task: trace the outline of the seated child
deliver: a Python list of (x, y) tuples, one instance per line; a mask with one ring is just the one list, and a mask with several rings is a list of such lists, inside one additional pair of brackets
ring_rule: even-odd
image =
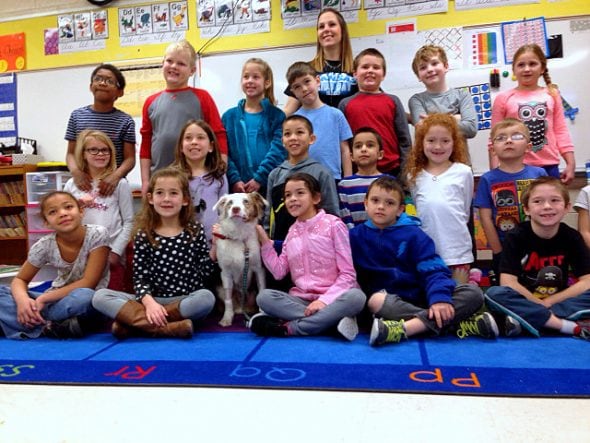
[(400, 185), (392, 177), (384, 176), (374, 181), (368, 189), (365, 204), (369, 220), (349, 231), (353, 259), (361, 288), (369, 295), (368, 308), (375, 315), (370, 336), (370, 345), (377, 346), (388, 342), (396, 343), (411, 336), (427, 332), (436, 336), (453, 329), (460, 338), (472, 335), (494, 339), (498, 334), (497, 326), (490, 313), (474, 314), (483, 306), (483, 294), (479, 287), (468, 284), (456, 285), (451, 276), (450, 270), (436, 253), (434, 243), (420, 228), (420, 220), (404, 213), (404, 194)]
[[(27, 259), (9, 287), (0, 285), (0, 326), (6, 337), (12, 339), (36, 338), (42, 335), (54, 338), (64, 338), (81, 337), (89, 332), (98, 317), (91, 304), (95, 290), (106, 287), (109, 280), (108, 264), (109, 240), (107, 229), (103, 226), (82, 224), (83, 212), (74, 196), (69, 193), (61, 191), (47, 193), (40, 201), (41, 215), (47, 227), (55, 231), (42, 238), (33, 245), (29, 251)], [(52, 283), (51, 288), (42, 293), (28, 290), (28, 285), (43, 266), (52, 266), (57, 268), (57, 276)]]
[[(521, 326), (537, 337), (545, 329), (552, 330), (590, 340), (590, 327), (575, 322), (583, 317), (590, 317), (590, 251), (577, 231), (561, 221), (570, 208), (569, 192), (558, 178), (542, 177), (533, 181), (522, 197), (523, 208), (531, 221), (521, 223), (517, 231), (509, 234), (506, 238), (500, 264), (500, 286), (491, 287), (486, 293), (486, 300), (490, 309), (507, 315), (506, 336), (518, 335)], [(578, 281), (568, 286), (568, 274), (570, 268)]]
[(273, 244), (262, 227), (258, 227), (263, 262), (277, 280), (283, 279), (290, 271), (294, 286), (287, 292), (267, 288), (257, 295), (257, 304), (263, 312), (252, 317), (249, 324), (251, 330), (259, 335), (283, 337), (297, 335), (317, 335), (334, 327), (346, 340), (354, 340), (358, 332), (358, 327), (354, 316), (362, 310), (367, 298), (358, 287), (351, 256), (348, 232), (341, 220), (319, 208), (321, 197), (319, 182), (307, 173), (296, 173), (286, 179), (284, 197), (287, 210), (297, 220), (289, 229), (280, 255), (275, 251)]
[(357, 166), (357, 172), (350, 176), (344, 177), (338, 184), (338, 191), (340, 202), (340, 216), (349, 229), (367, 220), (367, 215), (364, 206), (364, 201), (367, 189), (372, 182), (383, 174), (378, 170), (377, 163), (383, 156), (382, 138), (376, 130), (368, 127), (362, 127), (355, 132), (351, 148), (351, 156), (352, 162)]

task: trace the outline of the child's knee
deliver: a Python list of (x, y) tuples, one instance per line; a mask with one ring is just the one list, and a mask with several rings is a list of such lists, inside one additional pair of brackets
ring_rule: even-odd
[(372, 314), (375, 314), (379, 312), (383, 306), (387, 293), (383, 290), (371, 295), (367, 303), (367, 307)]

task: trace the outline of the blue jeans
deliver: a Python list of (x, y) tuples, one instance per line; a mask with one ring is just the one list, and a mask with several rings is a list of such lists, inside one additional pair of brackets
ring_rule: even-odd
[[(567, 299), (548, 308), (540, 304), (530, 301), (512, 288), (504, 286), (495, 286), (488, 289), (485, 296), (501, 306), (489, 305), (491, 310), (499, 311), (509, 315), (512, 313), (521, 318), (538, 331), (542, 330), (552, 314), (559, 318), (575, 320), (590, 316), (590, 291), (584, 292), (578, 296)], [(504, 307), (504, 310), (498, 308)]]
[[(91, 303), (92, 297), (95, 291), (88, 288), (78, 288), (73, 290), (66, 296), (54, 303), (49, 304), (45, 306), (41, 313), (44, 319), (48, 321), (60, 321), (77, 316), (90, 315), (95, 313)], [(9, 286), (2, 285), (0, 288), (0, 325), (6, 337), (12, 339), (19, 339), (36, 338), (40, 336), (43, 328), (43, 324), (32, 328), (26, 328), (17, 321), (17, 307)], [(35, 299), (43, 293), (29, 291), (28, 293), (31, 298)]]

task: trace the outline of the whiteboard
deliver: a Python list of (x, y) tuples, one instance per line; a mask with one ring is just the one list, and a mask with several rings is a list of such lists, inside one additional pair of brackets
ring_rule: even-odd
[[(19, 135), (38, 140), (39, 151), (47, 160), (64, 161), (66, 152), (65, 131), (70, 112), (74, 109), (92, 103), (92, 96), (89, 90), (90, 75), (94, 66), (19, 73), (17, 78)], [(590, 156), (586, 141), (590, 130), (590, 115), (587, 105), (590, 101), (590, 91), (588, 79), (590, 72), (590, 47), (587, 43), (590, 36), (589, 31), (571, 32), (569, 19), (547, 21), (547, 34), (563, 34), (564, 59), (549, 59), (549, 69), (553, 82), (559, 85), (562, 96), (573, 106), (580, 109), (573, 123), (568, 119), (568, 125), (575, 147), (577, 170), (583, 170), (585, 162)], [(208, 90), (216, 102), (221, 114), (235, 105), (243, 95), (240, 86), (240, 76), (243, 63), (250, 57), (259, 57), (265, 60), (272, 66), (275, 80), (275, 94), (281, 107), (287, 99), (282, 92), (286, 87), (285, 72), (294, 61), (310, 60), (315, 52), (315, 44), (307, 46), (229, 53), (207, 56), (201, 59), (199, 72), (192, 80), (191, 84)], [(411, 95), (424, 89), (416, 79), (413, 85), (410, 61), (416, 48), (408, 52), (389, 49), (383, 38), (377, 37), (352, 38), (353, 53), (370, 46), (377, 47), (385, 54), (388, 68), (383, 87), (384, 91), (398, 95), (405, 107)], [(487, 146), (489, 131), (485, 130), (469, 141), (474, 173), (478, 175), (488, 171)], [(454, 69), (448, 72), (448, 85), (454, 87), (489, 82), (489, 69)], [(139, 166), (129, 176), (131, 184), (140, 185)], [(516, 84), (509, 79), (502, 78), (500, 91), (512, 88)], [(500, 72), (505, 70), (511, 72), (511, 66), (499, 66)], [(140, 122), (137, 118), (136, 125), (139, 132)]]

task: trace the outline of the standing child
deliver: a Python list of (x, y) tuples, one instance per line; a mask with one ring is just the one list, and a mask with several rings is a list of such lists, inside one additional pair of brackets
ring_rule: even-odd
[(228, 178), (230, 186), (233, 192), (249, 193), (256, 191), (265, 196), (269, 172), (285, 160), (286, 152), (281, 142), (282, 130), (282, 123), (285, 118), (284, 112), (275, 106), (273, 75), (271, 68), (266, 62), (258, 58), (250, 58), (244, 65), (242, 71), (241, 85), (246, 98), (239, 101), (238, 106), (230, 109), (223, 114), (222, 121), (227, 132), (228, 146)]
[[(543, 167), (548, 175), (560, 178), (567, 185), (574, 179), (575, 167), (574, 147), (567, 126), (560, 95), (556, 85), (552, 84), (548, 71), (546, 56), (537, 44), (529, 44), (521, 47), (514, 54), (512, 68), (518, 83), (516, 88), (498, 94), (494, 100), (492, 110), (492, 126), (507, 117), (519, 119), (527, 126), (531, 135), (532, 148), (523, 159), (526, 164)], [(565, 160), (566, 166), (560, 175), (559, 170), (560, 155)], [(490, 169), (496, 166), (497, 160), (493, 158), (490, 150)], [(547, 87), (538, 86), (538, 81), (542, 75)]]
[(286, 209), (284, 199), (284, 189), (287, 177), (296, 172), (305, 172), (317, 179), (320, 184), (322, 207), (329, 214), (338, 215), (339, 209), (335, 182), (329, 171), (317, 161), (309, 157), (310, 146), (315, 142), (312, 123), (306, 118), (297, 114), (293, 114), (284, 120), (282, 142), (288, 153), (288, 158), (270, 173), (268, 181), (267, 192), (268, 212), (265, 218), (265, 225), (268, 229), (270, 237), (280, 245), (287, 235), (288, 230), (295, 220)]
[(295, 285), (288, 293), (272, 289), (264, 289), (257, 297), (257, 304), (263, 312), (253, 316), (250, 322), (250, 329), (258, 335), (283, 337), (297, 335), (317, 335), (334, 326), (345, 339), (354, 340), (358, 332), (356, 321), (353, 317), (363, 309), (366, 298), (358, 286), (352, 261), (347, 228), (338, 217), (326, 214), (324, 210), (317, 208), (321, 200), (320, 184), (310, 174), (296, 173), (287, 178), (285, 185), (285, 203), (289, 214), (297, 220), (289, 229), (281, 254), (277, 255), (272, 242), (260, 225), (258, 229), (263, 262), (276, 279), (280, 280), (290, 272)]
[(113, 143), (104, 132), (92, 130), (85, 130), (80, 133), (76, 146), (75, 153), (76, 166), (79, 170), (92, 179), (90, 191), (85, 191), (77, 187), (74, 179), (69, 179), (64, 187), (64, 191), (69, 192), (79, 201), (81, 207), (84, 211), (83, 220), (84, 224), (93, 224), (104, 226), (109, 234), (109, 245), (111, 250), (109, 254), (110, 274), (109, 288), (117, 290), (122, 290), (124, 286), (125, 260), (125, 252), (130, 239), (134, 214), (131, 190), (125, 177), (119, 181), (113, 193), (108, 196), (100, 195), (100, 182), (115, 170), (115, 149)]
[(228, 193), (228, 183), (225, 174), (226, 165), (222, 159), (217, 140), (212, 128), (203, 120), (189, 120), (181, 130), (176, 149), (176, 159), (174, 165), (188, 174), (190, 193), (195, 210), (195, 219), (203, 225), (209, 246), (212, 244), (212, 227), (216, 223), (218, 216), (213, 209), (220, 197)]
[(358, 83), (359, 92), (352, 96), (341, 101), (339, 107), (346, 117), (354, 133), (361, 127), (372, 127), (378, 132), (383, 140), (383, 156), (378, 163), (379, 171), (398, 177), (411, 146), (411, 141), (406, 114), (403, 105), (397, 96), (383, 92), (381, 85), (386, 73), (386, 64), (385, 59), (381, 52), (374, 48), (369, 48), (362, 51), (355, 57), (353, 65), (355, 77)]
[(586, 244), (590, 249), (590, 217), (589, 213), (590, 209), (590, 184), (581, 190), (576, 200), (574, 207), (578, 215), (578, 230), (584, 239)]
[(291, 91), (302, 105), (293, 115), (300, 115), (306, 117), (312, 123), (316, 140), (311, 148), (309, 153), (310, 157), (318, 161), (331, 171), (333, 178), (337, 181), (344, 176), (352, 175), (352, 167), (348, 140), (353, 137), (350, 127), (341, 111), (322, 102), (319, 95), (320, 79), (316, 72), (309, 64), (302, 62), (296, 62), (289, 67), (286, 75)]
[(479, 181), (473, 206), (479, 208), (479, 219), (493, 254), (492, 268), (495, 274), (499, 276), (499, 266), (503, 242), (507, 233), (516, 230), (519, 223), (525, 220), (525, 216), (520, 200), (521, 195), (533, 179), (547, 175), (543, 168), (523, 164), (523, 159), (530, 147), (530, 135), (527, 127), (521, 121), (514, 119), (506, 119), (493, 126), (491, 134), (493, 152), (500, 162), (498, 167), (483, 174)]
[[(83, 212), (74, 196), (61, 190), (47, 193), (40, 201), (41, 216), (47, 226), (55, 231), (36, 242), (29, 251), (27, 259), (9, 287), (0, 285), (0, 326), (7, 338), (16, 339), (36, 338), (42, 335), (58, 338), (79, 337), (85, 335), (92, 318), (96, 314), (90, 303), (95, 290), (106, 286), (109, 280), (107, 263), (109, 251), (107, 229), (101, 226), (82, 224)], [(57, 270), (57, 276), (52, 283), (51, 288), (43, 293), (28, 291), (28, 285), (43, 266), (54, 266)]]
[[(508, 319), (516, 320), (520, 325), (537, 337), (544, 328), (590, 340), (590, 327), (575, 323), (578, 319), (590, 316), (590, 251), (577, 231), (561, 221), (570, 209), (570, 199), (568, 190), (559, 179), (552, 177), (542, 177), (533, 181), (523, 195), (522, 202), (525, 212), (530, 218), (530, 222), (521, 223), (517, 231), (509, 234), (506, 239), (500, 265), (500, 286), (490, 287), (485, 296), (490, 309), (506, 314)], [(571, 270), (577, 281), (568, 287), (568, 274)], [(515, 323), (507, 320), (506, 325)]]
[(374, 129), (369, 127), (361, 127), (356, 131), (352, 141), (351, 152), (352, 162), (357, 166), (357, 172), (350, 176), (344, 177), (338, 184), (338, 191), (340, 203), (340, 216), (349, 229), (367, 220), (367, 215), (364, 206), (364, 201), (367, 189), (374, 180), (383, 175), (378, 169), (377, 165), (379, 160), (383, 157), (382, 139), (378, 132)]
[(413, 125), (418, 126), (429, 114), (438, 113), (446, 113), (452, 115), (456, 120), (463, 136), (468, 139), (475, 137), (477, 133), (477, 115), (472, 97), (466, 90), (462, 89), (449, 88), (446, 81), (446, 75), (449, 69), (447, 55), (442, 47), (433, 45), (424, 45), (416, 53), (412, 63), (412, 68), (416, 76), (426, 86), (426, 91), (415, 94), (409, 100), (409, 108)]
[(176, 168), (170, 167), (157, 171), (151, 178), (141, 211), (138, 215), (135, 228), (133, 270), (133, 279), (135, 295), (106, 289), (96, 292), (92, 302), (96, 309), (114, 320), (111, 333), (120, 339), (137, 334), (158, 337), (175, 337), (190, 338), (193, 333), (193, 320), (198, 320), (206, 316), (213, 308), (215, 299), (211, 291), (204, 289), (204, 281), (211, 274), (213, 266), (209, 256), (207, 242), (202, 225), (194, 220), (194, 210), (190, 196), (187, 175)]
[(459, 283), (468, 282), (470, 265), (474, 260), (471, 237), (468, 227), (474, 184), (471, 168), (467, 164), (467, 152), (465, 140), (461, 134), (455, 119), (450, 114), (431, 114), (416, 128), (415, 143), (409, 157), (407, 166), (408, 176), (408, 183), (418, 215), (422, 221), (424, 231), (433, 239), (437, 252), (451, 269), (455, 280)]
[(140, 162), (142, 186), (144, 196), (152, 173), (174, 162), (174, 149), (181, 129), (189, 119), (201, 119), (207, 122), (216, 134), (222, 156), (227, 154), (227, 146), (226, 133), (221, 121), (217, 107), (211, 96), (205, 90), (188, 86), (189, 78), (196, 72), (196, 54), (194, 49), (188, 41), (182, 40), (168, 46), (165, 53), (162, 70), (166, 85), (166, 89), (148, 97), (143, 107), (142, 116)]
[(488, 313), (474, 315), (483, 306), (483, 294), (480, 288), (469, 284), (458, 285), (452, 280), (449, 270), (435, 250), (433, 241), (420, 227), (420, 220), (404, 213), (404, 193), (400, 185), (392, 177), (382, 176), (370, 185), (365, 201), (369, 220), (349, 231), (353, 260), (363, 290), (369, 295), (368, 308), (376, 317), (373, 322), (369, 344), (376, 346), (389, 342), (396, 343), (411, 336), (427, 332), (435, 336), (453, 330), (459, 337), (476, 336), (494, 338), (499, 334), (493, 317)]
[(136, 140), (134, 120), (131, 116), (115, 108), (114, 104), (117, 99), (123, 96), (126, 83), (123, 75), (118, 68), (110, 64), (102, 64), (94, 69), (90, 77), (90, 90), (95, 98), (93, 104), (74, 110), (71, 114), (67, 126), (65, 138), (68, 142), (66, 162), (76, 185), (81, 191), (92, 191), (92, 179), (83, 171), (78, 168), (75, 157), (76, 142), (80, 133), (84, 130), (89, 129), (102, 131), (109, 137), (115, 146), (116, 156), (116, 168), (101, 180), (99, 186), (100, 193), (105, 196), (112, 194), (117, 187), (117, 183), (129, 173), (135, 167), (135, 146)]

